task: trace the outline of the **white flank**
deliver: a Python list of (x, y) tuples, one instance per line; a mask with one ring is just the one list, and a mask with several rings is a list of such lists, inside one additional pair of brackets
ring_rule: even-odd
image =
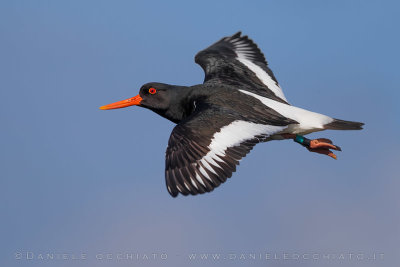
[(310, 133), (316, 131), (322, 130), (324, 125), (329, 123), (333, 121), (331, 117), (321, 114), (313, 112), (303, 109), (286, 104), (267, 98), (258, 95), (244, 90), (238, 90), (243, 93), (254, 97), (258, 99), (265, 105), (273, 109), (277, 112), (285, 117), (289, 118), (298, 122), (300, 124), (293, 124), (289, 126), (290, 133), (297, 134), (305, 134)]
[[(223, 161), (217, 156), (225, 156), (226, 150), (230, 147), (234, 147), (247, 140), (250, 140), (254, 138), (258, 135), (265, 135), (269, 136), (279, 132), (288, 127), (286, 126), (275, 126), (259, 124), (254, 123), (245, 121), (236, 120), (228, 125), (221, 128), (221, 130), (213, 135), (212, 141), (208, 147), (210, 150), (200, 161), (206, 169), (214, 173), (215, 172), (210, 165), (221, 168), (218, 164), (218, 161)], [(199, 170), (206, 178), (211, 180), (210, 178), (201, 166), (200, 166)], [(202, 182), (200, 177), (196, 177), (196, 179)]]

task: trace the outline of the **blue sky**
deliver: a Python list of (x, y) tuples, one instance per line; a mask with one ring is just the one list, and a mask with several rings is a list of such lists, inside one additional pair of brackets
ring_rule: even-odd
[[(398, 4), (394, 1), (256, 1), (242, 1), (103, 1), (0, 1), (0, 8), (0, 118), (2, 127), (0, 133), (0, 213), (0, 261), (2, 266), (214, 266), (393, 266), (399, 264), (400, 215), (399, 182), (399, 80), (398, 70), (400, 39), (398, 33)], [(366, 122), (364, 131), (325, 131), (310, 136), (329, 138), (342, 147), (337, 161), (308, 151), (291, 141), (271, 142), (259, 145), (242, 162), (232, 179), (210, 194), (172, 199), (166, 191), (164, 179), (164, 153), (173, 124), (147, 110), (136, 107), (111, 111), (99, 111), (99, 106), (136, 95), (141, 85), (151, 81), (188, 85), (202, 83), (203, 71), (194, 62), (194, 54), (218, 40), (239, 30), (250, 36), (264, 52), (289, 101), (294, 105), (338, 118)], [(239, 256), (243, 253), (334, 254), (350, 252), (366, 254), (384, 253), (384, 260), (282, 260), (231, 260), (229, 254)], [(117, 253), (167, 254), (168, 260), (116, 260)], [(190, 253), (218, 253), (229, 258), (218, 261), (188, 259)], [(69, 255), (67, 260), (39, 260), (38, 254), (64, 253)], [(87, 254), (86, 260), (71, 260), (72, 255)], [(111, 254), (112, 259), (95, 259), (98, 254)], [(33, 257), (33, 261), (26, 259), (26, 253)], [(23, 259), (16, 259), (20, 252)]]

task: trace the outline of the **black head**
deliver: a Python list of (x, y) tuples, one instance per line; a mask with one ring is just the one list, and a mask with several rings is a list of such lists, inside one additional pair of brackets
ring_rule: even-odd
[(145, 84), (141, 87), (137, 96), (100, 107), (100, 109), (114, 109), (137, 105), (149, 109), (166, 118), (174, 122), (179, 122), (192, 107), (188, 99), (189, 87), (171, 85), (160, 83), (153, 82)]
[(176, 96), (177, 87), (168, 84), (158, 83), (153, 82), (151, 83), (147, 83), (142, 86), (139, 91), (139, 94), (142, 99), (139, 105), (146, 108), (156, 111), (157, 110), (167, 110), (170, 106)]

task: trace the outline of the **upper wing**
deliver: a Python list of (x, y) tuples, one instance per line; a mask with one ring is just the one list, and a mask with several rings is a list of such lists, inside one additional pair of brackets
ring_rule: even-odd
[(217, 42), (206, 49), (199, 52), (195, 57), (195, 62), (199, 64), (205, 72), (205, 78), (204, 82), (211, 82), (224, 83), (232, 85), (241, 85), (243, 89), (272, 98), (281, 102), (288, 103), (278, 82), (270, 68), (262, 52), (253, 41), (246, 36), (241, 36), (241, 31), (231, 36), (226, 37)]
[(187, 119), (176, 126), (173, 130), (171, 134), (166, 152), (166, 169), (165, 173), (167, 189), (174, 198), (180, 193), (184, 195), (190, 194), (194, 195), (212, 191), (232, 175), (240, 161), (257, 143), (264, 141), (270, 136), (284, 129), (290, 122), (284, 119), (278, 118), (271, 119), (271, 123), (267, 124), (268, 118), (264, 117), (262, 123), (251, 121), (241, 118), (240, 119), (234, 114), (229, 115), (227, 112), (222, 113), (217, 107), (208, 106), (200, 111), (196, 111)]

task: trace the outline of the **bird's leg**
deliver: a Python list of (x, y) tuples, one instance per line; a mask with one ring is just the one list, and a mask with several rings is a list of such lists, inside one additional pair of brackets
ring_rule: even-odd
[(339, 146), (333, 145), (332, 141), (328, 139), (324, 138), (320, 138), (312, 140), (300, 135), (290, 134), (283, 134), (282, 136), (286, 139), (291, 139), (307, 148), (310, 152), (314, 152), (327, 155), (335, 159), (337, 159), (336, 155), (331, 151), (329, 150), (331, 149), (339, 151), (341, 151), (341, 149)]

